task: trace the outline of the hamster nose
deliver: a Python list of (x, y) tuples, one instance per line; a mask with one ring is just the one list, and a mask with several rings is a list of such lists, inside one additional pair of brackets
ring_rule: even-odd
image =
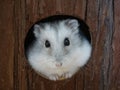
[(58, 63), (56, 63), (56, 67), (61, 67), (62, 65), (62, 63), (60, 62)]

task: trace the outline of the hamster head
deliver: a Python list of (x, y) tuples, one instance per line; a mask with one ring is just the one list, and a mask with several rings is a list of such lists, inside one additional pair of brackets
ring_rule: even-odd
[(79, 68), (86, 64), (90, 56), (91, 52), (91, 46), (90, 44), (79, 31), (80, 31), (79, 28), (80, 25), (76, 19), (69, 19), (61, 21), (54, 23), (45, 23), (35, 24), (34, 27), (34, 32), (33, 30), (34, 35), (36, 38), (36, 40), (33, 46), (30, 48), (28, 56), (28, 59), (33, 69), (39, 73), (40, 73), (48, 78), (52, 80), (56, 80), (61, 78), (60, 77), (68, 78), (72, 76), (75, 72), (79, 70)]

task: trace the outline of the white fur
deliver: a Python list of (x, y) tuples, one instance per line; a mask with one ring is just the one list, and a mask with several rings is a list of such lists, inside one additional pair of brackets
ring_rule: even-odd
[[(57, 80), (60, 78), (58, 77), (64, 76), (65, 78), (69, 78), (73, 75), (78, 71), (80, 67), (84, 66), (87, 62), (91, 54), (91, 46), (85, 38), (79, 37), (78, 30), (78, 28), (75, 28), (75, 30), (71, 30), (71, 28), (65, 25), (65, 21), (62, 21), (55, 25), (55, 27), (50, 25), (51, 24), (45, 24), (45, 28), (39, 28), (40, 30), (40, 32), (37, 31), (37, 36), (36, 34), (37, 40), (33, 47), (29, 50), (28, 59), (30, 63), (34, 70), (44, 75), (48, 78), (52, 80)], [(64, 47), (64, 40), (67, 36), (68, 37), (70, 41), (70, 46), (68, 46)], [(50, 48), (46, 48), (44, 44), (46, 39), (50, 41), (51, 46)], [(62, 66), (58, 67), (55, 65), (58, 64), (59, 66), (59, 63), (62, 63)], [(79, 26), (75, 24), (77, 27)], [(36, 33), (35, 29), (34, 32), (35, 33)], [(38, 26), (37, 29), (38, 31)]]

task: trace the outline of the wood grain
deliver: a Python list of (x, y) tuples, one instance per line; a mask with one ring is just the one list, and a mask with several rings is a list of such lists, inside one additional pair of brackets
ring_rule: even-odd
[(119, 71), (120, 65), (120, 44), (119, 46), (120, 38), (120, 11), (119, 6), (120, 8), (119, 4), (120, 6), (120, 1), (119, 0), (115, 0), (114, 3), (114, 25), (113, 29), (114, 27), (113, 41), (112, 40), (113, 44), (112, 42), (113, 54), (113, 58), (111, 71), (110, 76), (110, 90), (120, 90), (120, 69)]
[(5, 0), (2, 2), (0, 2), (0, 12), (1, 10), (0, 17), (0, 58), (1, 56), (0, 61), (0, 90), (12, 90), (14, 85), (13, 84), (13, 72), (14, 74), (13, 68), (14, 52), (14, 39), (13, 24), (13, 3), (14, 2)]
[[(120, 38), (120, 11), (119, 7), (120, 3), (120, 0), (2, 0), (4, 1), (0, 1), (0, 11), (1, 9), (0, 18), (0, 56), (2, 57), (0, 60), (0, 90), (120, 90), (120, 59), (119, 61), (120, 55), (120, 44), (119, 46)], [(90, 60), (85, 67), (81, 68), (81, 70), (75, 75), (70, 79), (66, 79), (68, 80), (53, 82), (55, 81), (50, 81), (40, 76), (32, 70), (27, 61), (24, 54), (24, 40), (27, 33), (30, 27), (37, 21), (48, 16), (54, 15), (58, 15), (59, 14), (73, 15), (82, 19), (87, 23), (90, 29), (90, 30), (92, 41), (93, 50), (92, 55)]]

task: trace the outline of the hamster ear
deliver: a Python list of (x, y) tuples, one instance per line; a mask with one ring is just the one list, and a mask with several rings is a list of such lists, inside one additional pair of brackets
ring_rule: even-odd
[(34, 31), (33, 32), (36, 37), (38, 37), (40, 33), (40, 29), (41, 29), (40, 25), (36, 24), (34, 26)]
[(79, 26), (78, 20), (74, 19), (67, 19), (69, 20), (65, 20), (67, 21), (65, 22), (67, 26), (74, 30), (76, 30)]

